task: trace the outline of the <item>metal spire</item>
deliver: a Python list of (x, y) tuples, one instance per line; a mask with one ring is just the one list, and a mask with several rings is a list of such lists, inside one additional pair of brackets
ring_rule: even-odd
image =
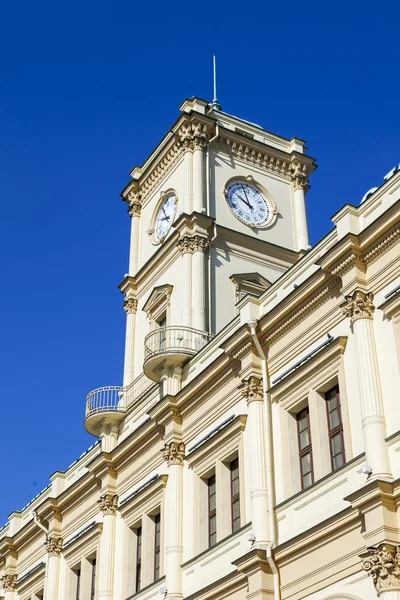
[(216, 76), (216, 54), (213, 54), (213, 77), (214, 91), (214, 95), (213, 100), (211, 105), (211, 109), (216, 110), (221, 110), (221, 106), (218, 101), (217, 97)]

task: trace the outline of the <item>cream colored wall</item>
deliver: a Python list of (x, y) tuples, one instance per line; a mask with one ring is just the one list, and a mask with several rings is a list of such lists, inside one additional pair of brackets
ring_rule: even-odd
[[(277, 245), (295, 250), (292, 196), (291, 183), (283, 178), (272, 174), (247, 162), (223, 153), (219, 149), (210, 153), (210, 216), (215, 217), (217, 223), (231, 229)], [(236, 176), (245, 177), (249, 175), (254, 178), (254, 183), (262, 186), (272, 198), (278, 209), (278, 218), (271, 227), (256, 229), (248, 227), (236, 218), (229, 209), (223, 193), (227, 181)]]

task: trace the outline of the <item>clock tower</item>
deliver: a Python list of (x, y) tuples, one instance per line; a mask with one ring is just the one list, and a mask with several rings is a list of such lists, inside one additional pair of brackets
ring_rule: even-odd
[(165, 382), (165, 393), (177, 393), (185, 376), (184, 363), (238, 315), (238, 303), (246, 293), (259, 295), (296, 261), (309, 244), (305, 203), (308, 179), (315, 167), (314, 159), (305, 154), (305, 142), (297, 138), (287, 139), (269, 132), (258, 125), (228, 114), (199, 98), (193, 97), (182, 102), (178, 119), (142, 166), (133, 168), (130, 181), (121, 194), (131, 218), (131, 235), (129, 271), (120, 286), (125, 298), (127, 321), (124, 386), (128, 386), (143, 372), (152, 380)]

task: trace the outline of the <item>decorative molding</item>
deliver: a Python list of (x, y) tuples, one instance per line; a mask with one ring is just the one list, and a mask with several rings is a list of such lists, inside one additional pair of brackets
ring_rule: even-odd
[(118, 505), (118, 495), (116, 494), (106, 493), (100, 497), (100, 499), (98, 502), (100, 509), (103, 513), (103, 515), (115, 515)]
[(247, 403), (250, 403), (255, 401), (262, 402), (263, 400), (263, 384), (261, 379), (254, 376), (250, 376), (249, 378), (242, 381), (242, 383), (238, 388), (246, 399)]
[(184, 236), (178, 240), (178, 248), (181, 254), (183, 255), (192, 252), (191, 247), (191, 238), (188, 236)]
[(17, 578), (18, 578), (17, 574), (5, 574), (5, 575), (1, 577), (0, 582), (1, 582), (1, 586), (5, 592), (14, 592), (17, 584)]
[(159, 183), (168, 171), (170, 171), (181, 155), (181, 150), (180, 143), (177, 141), (166, 153), (164, 157), (159, 161), (157, 165), (144, 180), (140, 183), (141, 199), (143, 201)]
[(46, 540), (45, 545), (47, 552), (49, 556), (60, 556), (62, 549), (63, 544), (63, 540), (61, 537), (57, 537), (53, 536), (54, 537), (50, 537)]
[(127, 314), (136, 314), (138, 305), (138, 300), (134, 298), (130, 297), (124, 301), (123, 306), (124, 309)]
[(366, 293), (357, 290), (352, 294), (345, 297), (345, 301), (340, 306), (344, 315), (350, 318), (352, 324), (359, 319), (372, 319), (375, 308), (373, 301), (374, 296), (372, 292)]
[(185, 457), (185, 449), (186, 447), (184, 442), (172, 442), (165, 445), (164, 449), (161, 451), (164, 459), (168, 464), (168, 466), (172, 465), (176, 465), (183, 466), (183, 462)]
[(379, 546), (368, 548), (368, 553), (360, 556), (363, 560), (362, 567), (372, 578), (377, 592), (389, 591), (394, 588), (400, 589), (400, 546), (395, 546), (388, 544), (380, 544)]
[(326, 302), (326, 298), (332, 290), (341, 284), (341, 279), (337, 277), (331, 280), (326, 286), (319, 291), (307, 301), (302, 304), (302, 306), (292, 313), (292, 316), (281, 319), (279, 324), (262, 338), (260, 342), (262, 346), (274, 344), (291, 330), (296, 327), (316, 310)]
[(255, 164), (269, 171), (275, 172), (286, 177), (290, 178), (294, 185), (294, 189), (308, 189), (308, 178), (307, 165), (296, 161), (286, 161), (278, 157), (260, 151), (245, 144), (225, 138), (225, 144), (231, 152), (233, 154), (242, 159)]
[(331, 270), (331, 274), (335, 276), (337, 275), (341, 277), (355, 267), (355, 263), (363, 264), (364, 260), (362, 254), (351, 251), (351, 253), (344, 258), (341, 258), (334, 266)]
[(378, 259), (381, 254), (387, 251), (400, 240), (400, 224), (396, 224), (396, 226), (390, 230), (387, 234), (378, 241), (375, 246), (365, 253), (364, 257), (364, 261), (369, 264), (373, 262)]

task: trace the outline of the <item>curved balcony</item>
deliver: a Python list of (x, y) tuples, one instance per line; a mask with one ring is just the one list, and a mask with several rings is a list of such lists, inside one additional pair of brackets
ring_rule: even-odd
[(115, 422), (121, 421), (124, 417), (126, 411), (125, 392), (123, 386), (107, 386), (93, 390), (89, 393), (86, 399), (86, 410), (85, 427), (88, 432), (93, 435), (98, 435), (98, 427), (101, 421), (107, 418)]
[(212, 339), (213, 335), (207, 332), (183, 326), (167, 326), (158, 328), (147, 335), (145, 339), (145, 354), (143, 370), (147, 377), (155, 381), (160, 381), (160, 373), (158, 368), (165, 359), (169, 359), (172, 363), (180, 365), (184, 364), (188, 359), (196, 354)]

